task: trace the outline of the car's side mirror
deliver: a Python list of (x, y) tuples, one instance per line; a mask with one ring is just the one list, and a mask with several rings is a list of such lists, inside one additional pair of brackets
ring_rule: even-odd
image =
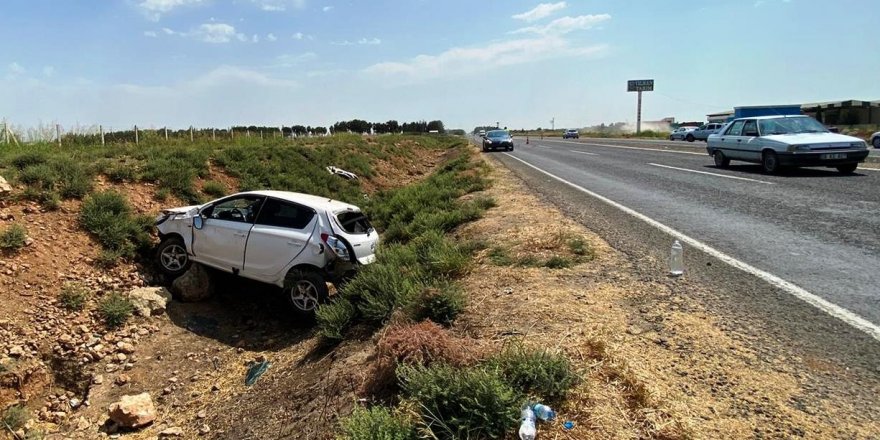
[(200, 215), (196, 215), (193, 219), (193, 226), (198, 230), (202, 229), (204, 224), (204, 218), (199, 214)]

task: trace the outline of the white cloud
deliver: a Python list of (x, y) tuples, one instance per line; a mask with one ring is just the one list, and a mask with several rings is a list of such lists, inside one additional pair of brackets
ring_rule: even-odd
[(277, 41), (277, 37), (272, 33), (270, 33), (266, 35), (266, 40), (272, 42), (273, 42)]
[(286, 54), (277, 56), (276, 59), (277, 64), (272, 67), (292, 67), (317, 58), (317, 55), (313, 52), (307, 52), (300, 54)]
[(251, 2), (255, 4), (265, 11), (284, 11), (289, 8), (298, 9), (305, 8), (306, 0), (251, 0)]
[(365, 45), (377, 45), (381, 44), (381, 40), (377, 38), (368, 39), (366, 38), (361, 38), (358, 42), (358, 44)]
[(295, 32), (291, 37), (292, 39), (297, 40), (302, 40), (306, 39), (309, 40), (314, 40), (314, 36), (310, 35), (303, 34), (302, 32)]
[(568, 41), (556, 35), (549, 35), (536, 38), (513, 40), (489, 44), (481, 47), (453, 48), (436, 55), (421, 55), (404, 62), (384, 62), (372, 65), (365, 69), (366, 74), (398, 77), (404, 80), (417, 81), (440, 77), (460, 76), (507, 66), (566, 56), (595, 56), (600, 54), (607, 48), (603, 45), (598, 45), (583, 47), (575, 47)]
[(55, 68), (52, 66), (45, 66), (42, 70), (43, 75), (48, 78), (54, 76), (55, 72)]
[(337, 42), (331, 42), (332, 45), (342, 46), (363, 45), (380, 45), (382, 41), (378, 38), (371, 38), (369, 39), (364, 37), (356, 41), (345, 40)]
[(162, 31), (167, 35), (174, 35), (175, 33), (176, 32), (168, 28), (162, 28)]
[(23, 66), (16, 62), (12, 62), (8, 67), (9, 74), (13, 76), (17, 76), (26, 73), (26, 69)]
[(256, 34), (253, 34), (251, 41), (254, 43), (258, 43), (260, 41), (260, 37)]
[(526, 12), (518, 14), (512, 16), (512, 18), (529, 22), (536, 21), (548, 16), (555, 12), (565, 8), (567, 6), (565, 1), (561, 2), (555, 3), (543, 3), (532, 9)]
[(246, 39), (243, 34), (237, 33), (235, 27), (231, 25), (223, 23), (205, 23), (186, 34), (186, 35), (207, 43), (227, 43), (236, 38), (240, 40)]
[(157, 33), (154, 31), (144, 31), (143, 35), (147, 37), (154, 38), (158, 37), (157, 36)]
[(333, 6), (324, 6), (322, 9), (323, 12), (328, 12), (333, 9)]
[(567, 16), (554, 20), (547, 24), (542, 26), (539, 25), (521, 28), (511, 32), (512, 34), (529, 33), (534, 33), (542, 35), (560, 35), (569, 33), (575, 31), (589, 29), (593, 27), (597, 24), (611, 19), (611, 16), (607, 14), (599, 14), (597, 15), (586, 15), (574, 17)]
[(179, 7), (197, 5), (205, 2), (202, 0), (143, 0), (137, 5), (149, 20), (158, 21), (161, 17), (161, 15), (169, 12)]

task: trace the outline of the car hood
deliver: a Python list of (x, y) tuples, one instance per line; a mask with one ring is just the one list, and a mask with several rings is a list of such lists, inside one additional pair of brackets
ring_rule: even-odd
[(163, 209), (161, 212), (164, 214), (172, 215), (175, 214), (186, 214), (190, 213), (194, 214), (201, 205), (190, 205), (192, 206), (179, 207), (175, 208)]
[(829, 133), (803, 133), (775, 135), (765, 136), (762, 138), (786, 144), (792, 145), (809, 144), (828, 144), (834, 146), (849, 146), (850, 143), (856, 142), (863, 143), (863, 140), (855, 137), (827, 132)]
[(499, 142), (508, 141), (512, 139), (511, 137), (487, 137), (487, 140), (494, 142)]

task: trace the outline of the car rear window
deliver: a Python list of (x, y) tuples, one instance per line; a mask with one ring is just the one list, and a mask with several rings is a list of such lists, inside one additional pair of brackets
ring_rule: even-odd
[(372, 227), (367, 218), (363, 213), (355, 211), (347, 211), (337, 215), (338, 222), (345, 232), (352, 234), (367, 234), (372, 228)]

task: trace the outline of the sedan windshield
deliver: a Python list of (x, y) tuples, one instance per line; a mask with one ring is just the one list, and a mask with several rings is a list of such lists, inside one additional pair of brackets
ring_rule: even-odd
[(773, 135), (803, 133), (823, 133), (828, 131), (823, 125), (814, 119), (809, 117), (792, 117), (790, 118), (779, 118), (763, 119), (759, 120), (760, 131), (762, 136)]
[(496, 131), (491, 131), (488, 133), (488, 137), (493, 138), (502, 138), (509, 137), (509, 135), (508, 131), (502, 130), (494, 130)]

